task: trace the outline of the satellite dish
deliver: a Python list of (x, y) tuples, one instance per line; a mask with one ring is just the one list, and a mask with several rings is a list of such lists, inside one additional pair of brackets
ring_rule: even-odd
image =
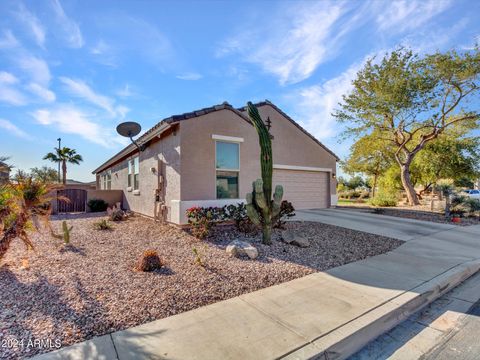
[(137, 147), (139, 151), (144, 151), (146, 147), (145, 144), (141, 145), (139, 145), (134, 139), (133, 141), (133, 137), (139, 134), (141, 130), (141, 125), (135, 122), (124, 122), (120, 124), (119, 124), (116, 129), (118, 133), (122, 136), (130, 138), (133, 144)]
[(120, 124), (119, 124), (116, 129), (118, 133), (122, 136), (131, 138), (139, 134), (141, 130), (141, 125), (135, 122), (124, 122)]

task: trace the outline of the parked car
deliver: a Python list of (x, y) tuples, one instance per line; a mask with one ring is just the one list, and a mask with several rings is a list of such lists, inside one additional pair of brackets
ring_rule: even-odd
[(465, 190), (464, 192), (467, 197), (475, 199), (480, 199), (480, 190)]

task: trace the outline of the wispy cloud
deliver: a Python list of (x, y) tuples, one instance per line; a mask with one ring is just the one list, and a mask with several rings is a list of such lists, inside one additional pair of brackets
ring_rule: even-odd
[(26, 8), (24, 4), (20, 2), (17, 11), (15, 11), (16, 16), (20, 22), (24, 24), (27, 27), (34, 39), (37, 44), (38, 45), (43, 48), (44, 46), (46, 35), (46, 31), (42, 24), (36, 16)]
[(115, 105), (115, 101), (113, 98), (100, 94), (96, 92), (87, 84), (83, 81), (78, 79), (73, 79), (66, 77), (60, 77), (60, 81), (64, 84), (69, 92), (73, 95), (83, 99), (94, 105), (95, 105), (107, 111), (110, 115), (117, 116), (124, 118), (129, 109), (122, 105)]
[[(341, 37), (361, 23), (362, 17), (358, 16), (365, 11), (364, 7), (356, 8), (357, 14), (345, 19), (344, 15), (350, 12), (351, 6), (344, 2), (323, 2), (316, 2), (296, 3), (278, 14), (269, 14), (269, 21), (261, 23), (256, 22), (254, 26), (243, 26), (239, 33), (228, 39), (222, 44), (217, 52), (218, 57), (230, 54), (240, 54), (245, 61), (259, 65), (266, 72), (271, 73), (278, 77), (281, 84), (295, 83), (310, 77), (319, 65), (336, 55)], [(243, 30), (253, 28), (256, 30)]]
[(27, 89), (41, 99), (46, 102), (53, 102), (56, 100), (56, 96), (54, 92), (50, 90), (46, 87), (40, 85), (36, 83), (32, 83), (28, 84)]
[(41, 58), (37, 57), (26, 51), (22, 51), (17, 55), (16, 59), (16, 63), (19, 68), (29, 75), (33, 82), (37, 83), (43, 86), (47, 86), (51, 79), (51, 75), (49, 67), (46, 61)]
[(338, 107), (338, 103), (342, 101), (342, 95), (346, 94), (352, 90), (352, 82), (363, 64), (363, 62), (354, 64), (339, 75), (322, 83), (304, 88), (287, 97), (287, 100), (292, 103), (298, 119), (302, 125), (318, 138), (324, 140), (337, 135), (338, 128), (335, 120), (331, 114)]
[(399, 32), (417, 28), (427, 23), (430, 19), (443, 12), (452, 5), (452, 0), (397, 0), (390, 3), (383, 11), (379, 12), (376, 20), (380, 31)]
[(9, 121), (4, 119), (0, 119), (0, 129), (2, 129), (17, 137), (19, 137), (25, 139), (31, 139), (31, 136), (24, 131), (17, 127), (16, 125)]
[(184, 73), (176, 76), (176, 78), (183, 80), (192, 81), (194, 81), (202, 79), (203, 77), (201, 74), (193, 72), (187, 72), (189, 73)]
[(0, 49), (10, 49), (19, 46), (19, 42), (13, 34), (11, 30), (4, 30), (2, 35), (0, 38)]
[(0, 101), (14, 106), (19, 106), (26, 105), (27, 101), (24, 95), (15, 86), (20, 82), (13, 74), (6, 72), (0, 70)]
[(92, 119), (97, 117), (93, 114), (89, 114), (77, 107), (67, 104), (61, 104), (49, 109), (40, 109), (31, 114), (38, 124), (54, 128), (64, 133), (73, 134), (77, 135), (90, 142), (98, 144), (105, 147), (111, 147), (117, 144), (123, 144), (122, 140), (114, 134), (112, 130), (103, 127)]
[(52, 5), (56, 18), (57, 22), (60, 27), (61, 35), (69, 46), (73, 48), (80, 48), (84, 45), (84, 41), (79, 25), (73, 20), (67, 16), (59, 0), (51, 0)]
[(134, 95), (134, 93), (131, 89), (130, 85), (129, 84), (125, 84), (124, 86), (116, 91), (116, 95), (123, 98), (130, 97)]

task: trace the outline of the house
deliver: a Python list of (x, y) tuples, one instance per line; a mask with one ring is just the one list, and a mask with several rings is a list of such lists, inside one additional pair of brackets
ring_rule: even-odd
[[(243, 202), (247, 192), (251, 192), (253, 181), (261, 176), (260, 168), (258, 136), (246, 113), (246, 108), (235, 108), (226, 103), (183, 114), (172, 116), (161, 121), (138, 139), (139, 144), (145, 145), (145, 150), (140, 152), (132, 143), (93, 171), (97, 180), (97, 189), (122, 189), (124, 193), (123, 206), (135, 212), (177, 224), (186, 224), (185, 211), (192, 206), (211, 207)], [(282, 184), (284, 188), (284, 199), (291, 201), (296, 209), (325, 208), (336, 205), (336, 164), (339, 159), (336, 155), (271, 102), (265, 101), (256, 104), (262, 118), (271, 125), (273, 157), (274, 162), (273, 185)]]
[(1, 161), (0, 162), (0, 184), (8, 181), (10, 174), (10, 167), (5, 163)]

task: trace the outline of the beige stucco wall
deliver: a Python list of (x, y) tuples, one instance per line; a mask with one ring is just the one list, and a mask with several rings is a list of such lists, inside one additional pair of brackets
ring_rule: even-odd
[[(272, 145), (274, 164), (326, 168), (331, 169), (336, 175), (336, 158), (303, 132), (291, 122), (270, 105), (266, 105), (258, 108), (262, 119), (270, 118), (272, 126), (270, 131), (274, 137)], [(330, 175), (330, 191), (332, 195), (336, 193), (336, 180)]]
[[(89, 200), (94, 199), (101, 199), (108, 203), (109, 207), (110, 206), (116, 205), (118, 202), (122, 203), (123, 199), (123, 192), (120, 190), (87, 190), (87, 197), (86, 201), (88, 205)], [(90, 210), (87, 205), (87, 212), (90, 211)]]
[[(260, 151), (257, 134), (254, 127), (229, 110), (222, 110), (189, 120), (185, 120), (180, 123), (182, 172), (181, 183), (182, 192), (181, 201), (200, 200), (212, 200), (216, 198), (215, 175), (215, 140), (211, 138), (212, 134), (243, 138), (244, 142), (240, 144), (240, 167), (239, 186), (240, 198), (245, 198), (245, 194), (251, 191), (251, 183), (260, 176), (259, 155)], [(306, 167), (327, 168), (336, 173), (336, 158), (325, 150), (272, 107), (268, 105), (258, 108), (263, 119), (270, 117), (272, 124), (271, 132), (274, 137), (272, 145), (274, 164)], [(336, 182), (330, 174), (330, 194), (335, 194)]]
[[(162, 196), (165, 200), (167, 208), (166, 218), (168, 222), (171, 215), (171, 200), (180, 198), (180, 134), (176, 130), (175, 135), (172, 133), (147, 147), (145, 151), (140, 153), (139, 170), (139, 191), (127, 191), (128, 179), (128, 165), (127, 160), (138, 156), (138, 152), (134, 153), (127, 159), (111, 167), (112, 173), (111, 190), (123, 190), (123, 207), (130, 210), (152, 217), (154, 216), (155, 198), (155, 190), (158, 186), (158, 177), (159, 173), (163, 175), (164, 182), (162, 188)], [(104, 173), (98, 173), (97, 178), (103, 174)]]

